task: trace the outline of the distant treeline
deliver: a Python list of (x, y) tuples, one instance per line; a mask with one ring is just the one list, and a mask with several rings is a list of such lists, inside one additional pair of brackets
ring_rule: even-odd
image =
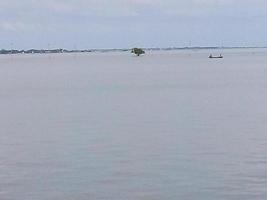
[(10, 50), (2, 49), (1, 51), (0, 49), (0, 54), (37, 54), (54, 53), (64, 53), (81, 52), (91, 52), (91, 50), (74, 50), (58, 49), (53, 49), (49, 50), (45, 49), (36, 49), (22, 50), (18, 50), (14, 49)]
[(78, 53), (95, 52), (104, 52), (121, 51), (130, 51), (130, 49), (99, 49), (81, 50), (76, 50), (58, 49), (35, 49), (23, 50), (11, 49), (9, 50), (5, 49), (1, 49), (0, 52), (0, 54), (38, 54), (55, 53)]

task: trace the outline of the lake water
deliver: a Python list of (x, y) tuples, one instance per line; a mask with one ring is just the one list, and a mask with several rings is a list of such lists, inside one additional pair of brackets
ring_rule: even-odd
[(225, 59), (207, 59), (211, 50), (193, 51), (148, 52), (145, 56), (135, 57), (127, 53), (109, 53), (0, 56), (0, 200), (174, 200), (178, 199), (185, 200), (260, 200), (267, 199), (267, 50), (257, 49), (237, 50), (222, 50)]

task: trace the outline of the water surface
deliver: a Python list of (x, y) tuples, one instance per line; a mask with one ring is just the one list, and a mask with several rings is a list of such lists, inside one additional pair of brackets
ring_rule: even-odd
[(83, 200), (87, 199), (104, 200), (160, 200), (167, 199), (204, 200), (267, 199), (267, 91), (267, 50), (249, 49), (247, 50), (223, 50), (224, 59), (208, 59), (209, 51), (192, 51), (152, 52), (137, 58), (126, 53), (39, 55), (0, 56), (0, 200)]

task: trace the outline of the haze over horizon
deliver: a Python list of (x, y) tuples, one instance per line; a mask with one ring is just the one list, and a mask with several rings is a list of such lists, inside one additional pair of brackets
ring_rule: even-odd
[(178, 1), (172, 0), (111, 0), (45, 0), (41, 1), (35, 0), (14, 0), (6, 1), (0, 0), (0, 48), (15, 48), (19, 49), (40, 48), (59, 48), (75, 49), (104, 48), (130, 48), (134, 46), (149, 47), (170, 47), (174, 46), (178, 47), (189, 46), (267, 46), (267, 27), (265, 26), (267, 21), (266, 1), (262, 0), (182, 0)]

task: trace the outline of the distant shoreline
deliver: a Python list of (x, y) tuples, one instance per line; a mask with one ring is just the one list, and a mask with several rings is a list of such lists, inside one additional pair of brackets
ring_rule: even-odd
[[(76, 50), (72, 50), (64, 49), (58, 48), (60, 49), (31, 49), (27, 50), (9, 49), (1, 49), (0, 51), (0, 55), (11, 54), (49, 54), (54, 53), (52, 54), (59, 53), (82, 53), (101, 52), (127, 52), (132, 50), (130, 49), (125, 48), (119, 49), (121, 48), (115, 49), (117, 48), (111, 49), (92, 49)], [(183, 50), (204, 50), (229, 49), (266, 49), (267, 47), (214, 47), (210, 46), (212, 47), (177, 47), (157, 48), (143, 48), (144, 50), (149, 51), (164, 51)]]

